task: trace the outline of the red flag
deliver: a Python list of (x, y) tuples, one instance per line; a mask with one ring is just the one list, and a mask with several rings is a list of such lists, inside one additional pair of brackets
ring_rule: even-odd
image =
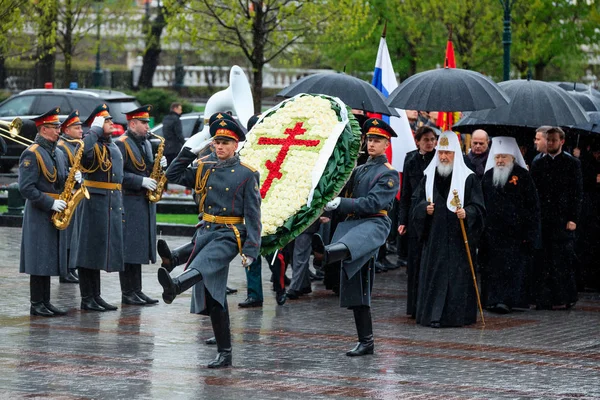
[[(445, 58), (444, 64), (444, 68), (456, 68), (455, 54), (454, 51), (453, 44), (451, 40), (451, 32), (450, 37), (447, 43), (446, 53)], [(450, 130), (453, 124), (453, 112), (439, 112), (438, 123), (443, 132), (444, 131)]]

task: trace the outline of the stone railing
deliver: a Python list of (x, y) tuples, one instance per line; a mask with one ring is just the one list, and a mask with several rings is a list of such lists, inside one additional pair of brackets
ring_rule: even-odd
[[(231, 67), (201, 66), (184, 66), (184, 80), (183, 85), (186, 87), (198, 87), (223, 88), (229, 86), (229, 74)], [(265, 67), (263, 71), (263, 88), (272, 89), (283, 89), (302, 77), (316, 73), (334, 73), (336, 71), (320, 69), (285, 69)], [(175, 82), (175, 66), (158, 66), (153, 77), (153, 87), (172, 87)], [(252, 79), (252, 73), (248, 68), (243, 68), (250, 82)], [(135, 73), (137, 65), (134, 68), (134, 79), (138, 78)]]

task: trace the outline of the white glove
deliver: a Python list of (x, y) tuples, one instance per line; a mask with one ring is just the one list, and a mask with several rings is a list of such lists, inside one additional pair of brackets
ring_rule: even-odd
[(64, 200), (54, 200), (54, 202), (51, 208), (52, 210), (57, 212), (61, 212), (66, 208), (67, 204)]
[(76, 171), (74, 175), (74, 179), (75, 179), (77, 183), (81, 184), (83, 179), (82, 178), (82, 174), (79, 170), (77, 171)]
[(245, 261), (244, 263), (244, 258), (242, 258), (242, 266), (245, 268), (247, 268), (253, 263), (254, 259), (254, 258), (247, 256), (245, 257)]
[(142, 181), (142, 187), (151, 190), (155, 190), (157, 187), (157, 181), (151, 178), (144, 177)]
[(341, 198), (340, 197), (336, 197), (336, 198), (329, 202), (328, 202), (324, 208), (325, 211), (332, 211), (338, 208), (341, 202)]
[(96, 116), (98, 117), (95, 117), (92, 123), (91, 127), (98, 127), (103, 128), (104, 123), (105, 121), (105, 117), (101, 116)]
[(167, 160), (165, 156), (162, 156), (161, 160), (160, 161), (160, 165), (162, 168), (166, 168), (167, 166)]

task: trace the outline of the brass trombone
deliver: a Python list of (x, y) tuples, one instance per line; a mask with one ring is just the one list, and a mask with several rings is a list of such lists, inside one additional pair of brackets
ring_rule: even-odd
[(0, 136), (27, 147), (34, 142), (32, 140), (25, 137), (19, 135), (23, 125), (23, 121), (19, 118), (15, 118), (11, 123), (1, 120), (0, 121)]

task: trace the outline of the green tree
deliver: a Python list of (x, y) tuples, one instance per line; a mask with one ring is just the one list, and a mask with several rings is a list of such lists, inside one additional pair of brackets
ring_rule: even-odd
[(232, 56), (242, 55), (252, 68), (251, 80), (254, 99), (255, 110), (260, 110), (262, 101), (263, 71), (265, 65), (279, 58), (293, 58), (296, 51), (306, 45), (315, 43), (318, 36), (334, 19), (345, 20), (348, 15), (343, 6), (353, 7), (354, 1), (344, 0), (335, 3), (315, 0), (296, 1), (288, 0), (254, 0), (250, 1), (228, 0), (192, 0), (181, 6), (174, 0), (164, 2), (170, 10), (169, 25), (172, 34), (182, 42), (197, 43), (200, 51), (204, 53), (227, 49)]
[(0, 21), (3, 21), (0, 25), (0, 88), (4, 88), (6, 76), (5, 61), (10, 58), (14, 57), (23, 51), (18, 41), (11, 40), (11, 35), (21, 35), (24, 26), (23, 9), (28, 4), (28, 0), (0, 0)]
[(53, 82), (55, 73), (56, 45), (57, 37), (58, 15), (58, 2), (55, 0), (32, 0), (33, 8), (37, 18), (35, 69), (36, 72), (35, 77), (36, 86), (43, 86), (45, 82)]

